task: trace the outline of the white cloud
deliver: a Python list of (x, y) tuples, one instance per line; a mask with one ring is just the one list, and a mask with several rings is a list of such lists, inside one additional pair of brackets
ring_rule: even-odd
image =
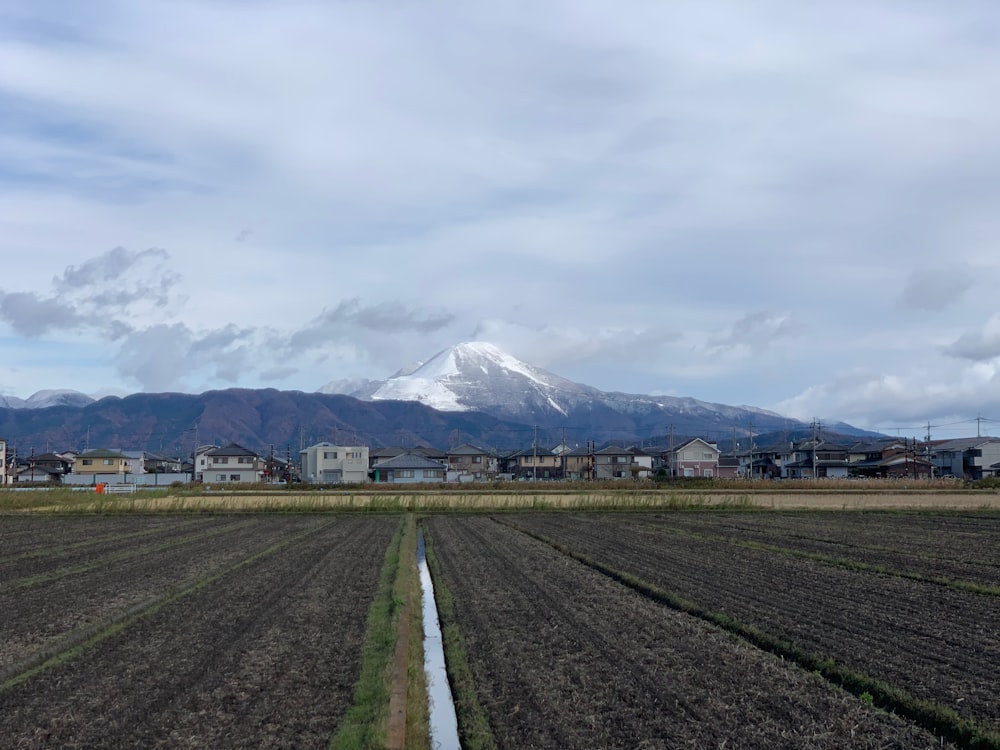
[[(989, 404), (991, 383), (970, 362), (991, 366), (999, 348), (991, 289), (998, 278), (1000, 133), (998, 13), (986, 0), (945, 7), (883, 0), (822, 5), (790, 2), (638, 3), (626, 12), (609, 0), (428, 6), (376, 3), (98, 2), (59, 7), (36, 4), (0, 8), (6, 35), (0, 42), (0, 254), (5, 263), (0, 304), (0, 356), (10, 361), (27, 344), (53, 346), (72, 338), (104, 355), (105, 370), (85, 368), (94, 390), (268, 383), (308, 389), (341, 377), (378, 377), (472, 335), (489, 338), (524, 359), (604, 388), (680, 393), (727, 403), (785, 404), (800, 414), (873, 416), (975, 412)], [(0, 372), (11, 388), (62, 387), (59, 367)], [(77, 350), (66, 349), (63, 372), (80, 369)], [(849, 386), (837, 373), (861, 373), (864, 379)]]

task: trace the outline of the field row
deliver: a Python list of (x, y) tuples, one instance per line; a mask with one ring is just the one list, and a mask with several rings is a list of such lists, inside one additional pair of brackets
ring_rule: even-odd
[(0, 567), (0, 640), (2, 657), (0, 693), (0, 733), (8, 747), (326, 747), (350, 703), (359, 674), (366, 621), (387, 547), (400, 522), (398, 518), (311, 517), (257, 517), (155, 519), (149, 529), (100, 518), (93, 524), (42, 519), (44, 540), (22, 524), (8, 541), (6, 520), (1, 535), (5, 561)]
[[(561, 748), (623, 747), (1000, 748), (1000, 592), (997, 581), (1000, 516), (989, 513), (822, 513), (686, 510), (673, 512), (448, 514), (423, 517), (464, 747)], [(392, 594), (385, 588), (401, 526), (400, 514), (0, 516), (0, 734), (6, 747), (325, 747), (355, 724), (384, 728), (389, 702), (363, 716), (352, 707), (371, 668), (371, 644), (389, 655), (374, 679), (392, 682), (392, 695), (421, 695), (404, 644), (406, 601), (418, 596), (402, 573)], [(397, 735), (415, 748), (410, 729), (396, 724)], [(418, 629), (405, 642), (420, 652)], [(375, 746), (370, 735), (347, 746)]]
[[(522, 524), (552, 534), (562, 529), (561, 539), (627, 568), (632, 550), (658, 546), (615, 521), (529, 515), (499, 521), (481, 517), (436, 517), (426, 520), (445, 619), (459, 633), (450, 668), (457, 673), (455, 650), (468, 662), (469, 681), (458, 683), (461, 727), (467, 742), (474, 742), (476, 703), (494, 743), (500, 747), (895, 747), (900, 748), (941, 747), (941, 738), (905, 719), (880, 710), (807, 671), (698, 618), (662, 605), (512, 526)], [(703, 582), (711, 581), (718, 571), (701, 556)], [(778, 583), (761, 580), (755, 584), (764, 590)], [(651, 568), (632, 568), (643, 574), (653, 574)]]

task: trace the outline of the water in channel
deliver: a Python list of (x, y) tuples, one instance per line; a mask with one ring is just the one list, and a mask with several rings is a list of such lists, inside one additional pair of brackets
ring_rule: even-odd
[(442, 635), (435, 601), (433, 585), (426, 559), (423, 532), (418, 530), (418, 564), (422, 593), (422, 605), (424, 640), (424, 659), (428, 690), (431, 745), (438, 750), (460, 750), (456, 714), (445, 665)]

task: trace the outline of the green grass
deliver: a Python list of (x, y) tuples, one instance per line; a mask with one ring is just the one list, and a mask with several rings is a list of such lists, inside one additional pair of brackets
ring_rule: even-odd
[(328, 746), (333, 750), (359, 750), (385, 747), (393, 662), (397, 638), (398, 613), (404, 602), (397, 594), (396, 581), (400, 565), (402, 538), (407, 524), (404, 517), (388, 546), (381, 571), (377, 593), (368, 613), (365, 644), (363, 645), (361, 674), (355, 686), (352, 706), (348, 710)]

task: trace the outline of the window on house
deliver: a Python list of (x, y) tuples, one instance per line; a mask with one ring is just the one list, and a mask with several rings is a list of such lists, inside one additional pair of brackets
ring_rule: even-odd
[(229, 460), (228, 457), (215, 457), (214, 462), (220, 464), (227, 464)]
[(222, 482), (226, 481), (226, 474), (217, 474), (216, 476), (216, 480), (218, 481), (222, 481)]
[(238, 474), (230, 474), (229, 476), (229, 480), (234, 482), (238, 482), (241, 481), (241, 476)]
[(338, 451), (324, 451), (323, 456), (324, 459), (329, 459), (334, 460), (338, 458)]
[(709, 461), (713, 460), (714, 454), (710, 452), (704, 452), (702, 455), (702, 459), (708, 461)]
[(253, 461), (253, 457), (247, 456), (241, 456), (237, 458), (237, 463), (244, 464), (251, 464)]
[(714, 471), (711, 469), (705, 469), (704, 472), (704, 476), (710, 478), (714, 476)]
[(414, 470), (407, 470), (396, 470), (395, 475), (398, 478), (414, 478)]
[(93, 463), (92, 459), (82, 459), (82, 464), (85, 466), (91, 466)]
[(346, 454), (347, 458), (354, 460), (360, 460), (362, 457), (362, 451), (351, 451)]
[(442, 471), (438, 470), (424, 469), (423, 474), (424, 478), (435, 478), (440, 479), (442, 476)]
[(108, 466), (113, 465), (113, 461), (109, 458), (105, 458), (104, 460), (103, 458), (103, 465)]
[(614, 460), (618, 463), (628, 463), (630, 457), (626, 456), (616, 456)]
[(473, 463), (482, 463), (482, 457), (480, 456), (475, 456), (471, 459)]

